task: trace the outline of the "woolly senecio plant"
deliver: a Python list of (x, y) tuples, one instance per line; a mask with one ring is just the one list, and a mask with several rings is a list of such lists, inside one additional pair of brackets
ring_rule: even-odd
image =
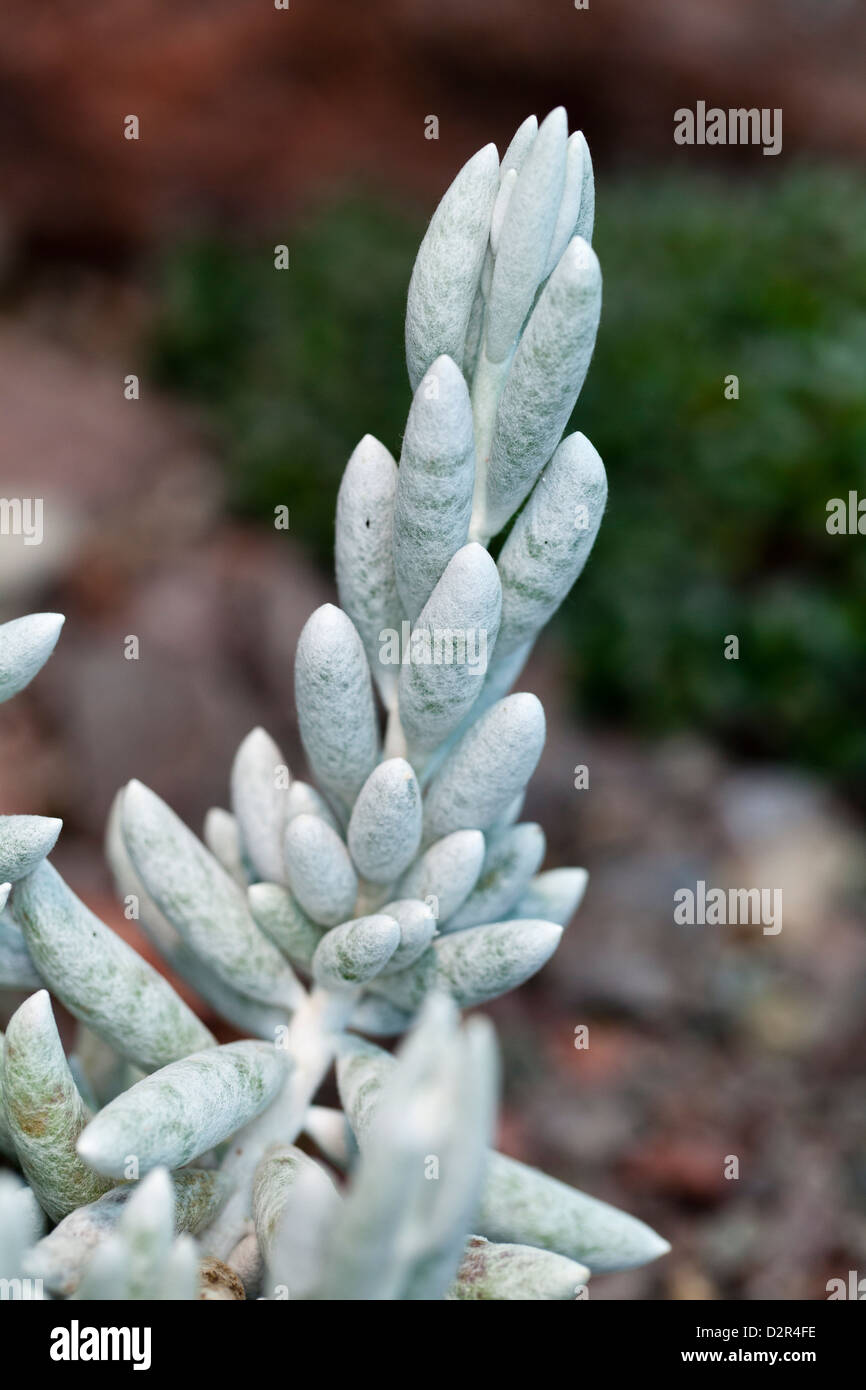
[[(602, 517), (607, 487), (600, 457), (580, 432), (560, 440), (589, 366), (600, 312), (601, 276), (592, 247), (593, 180), (588, 147), (560, 110), (523, 122), (501, 160), (489, 144), (463, 167), (435, 212), (415, 262), (407, 299), (406, 348), (412, 398), (398, 466), (384, 445), (366, 435), (349, 459), (336, 504), (336, 568), (341, 607), (321, 606), (306, 623), (296, 652), (295, 700), (311, 781), (293, 780), (273, 739), (257, 728), (240, 744), (231, 773), (231, 811), (211, 809), (200, 841), (153, 791), (135, 780), (118, 795), (109, 819), (106, 850), (119, 892), (170, 966), (246, 1038), (221, 1047), (168, 983), (82, 904), (48, 861), (60, 822), (25, 816), (0, 820), (0, 874), (12, 899), (0, 919), (0, 985), (33, 992), (9, 1020), (3, 1057), (0, 1147), (22, 1174), (0, 1179), (0, 1278), (40, 1279), (46, 1296), (82, 1298), (575, 1299), (592, 1273), (634, 1267), (665, 1253), (667, 1244), (640, 1221), (492, 1150), (498, 1069), (490, 1023), (458, 1015), (523, 983), (549, 960), (585, 889), (583, 869), (539, 870), (546, 849), (541, 827), (519, 821), (523, 793), (544, 744), (544, 711), (534, 694), (509, 693), (539, 632), (581, 573)], [(0, 628), (0, 695), (24, 686), (52, 650), (62, 618), (40, 614)], [(48, 990), (80, 1021), (75, 1054), (64, 1056)], [(317, 1092), (334, 1062), (342, 1111), (317, 1104)], [(516, 517), (495, 561), (486, 546)], [(395, 1054), (375, 1041), (406, 1033)]]

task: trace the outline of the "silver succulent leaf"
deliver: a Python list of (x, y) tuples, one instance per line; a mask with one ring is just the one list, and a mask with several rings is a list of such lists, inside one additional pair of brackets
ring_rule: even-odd
[(26, 687), (47, 661), (55, 647), (65, 620), (62, 615), (53, 613), (39, 613), (17, 618), (0, 625), (0, 702), (6, 701)]
[[(32, 816), (0, 817), (0, 983), (38, 991), (19, 1008), (0, 1044), (0, 1149), (21, 1168), (30, 1186), (0, 1181), (0, 1272), (32, 1270), (55, 1296), (83, 1299), (237, 1297), (241, 1275), (250, 1297), (313, 1299), (574, 1299), (591, 1271), (627, 1268), (664, 1254), (666, 1243), (641, 1222), (491, 1150), (498, 1079), (494, 1042), (483, 1018), (460, 1024), (459, 1013), (517, 987), (545, 965), (585, 892), (585, 869), (540, 869), (546, 846), (541, 826), (519, 822), (524, 795), (545, 741), (544, 711), (534, 694), (511, 692), (537, 637), (586, 564), (606, 505), (606, 474), (594, 447), (580, 432), (560, 439), (589, 368), (601, 307), (601, 270), (591, 247), (595, 190), (588, 146), (560, 109), (521, 125), (502, 157), (489, 145), (462, 168), (431, 220), (412, 273), (406, 316), (407, 365), (412, 398), (398, 467), (385, 445), (366, 435), (350, 457), (337, 501), (336, 562), (339, 602), (313, 612), (297, 643), (294, 701), (311, 780), (293, 780), (277, 743), (260, 728), (243, 739), (231, 769), (229, 809), (211, 808), (201, 842), (154, 792), (134, 781), (120, 793), (110, 814), (105, 847), (124, 910), (195, 993), (248, 1037), (221, 1046), (169, 983), (79, 901), (48, 862), (61, 822)], [(23, 688), (52, 652), (63, 618), (40, 613), (0, 626), (0, 700)], [(80, 1020), (76, 1055), (66, 1060), (44, 985)], [(319, 1088), (336, 1058), (342, 1113), (317, 1104)], [(396, 1059), (363, 1036), (407, 1035)], [(32, 1223), (36, 1203), (58, 1226), (40, 1241)], [(321, 1162), (296, 1147), (302, 1131), (315, 1143)], [(511, 524), (496, 561), (487, 544)], [(207, 1256), (213, 1291), (200, 1283)]]

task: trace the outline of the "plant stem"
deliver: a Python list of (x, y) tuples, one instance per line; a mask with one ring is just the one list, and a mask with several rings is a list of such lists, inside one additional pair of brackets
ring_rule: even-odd
[(386, 759), (397, 757), (406, 757), (407, 751), (406, 739), (402, 726), (397, 705), (395, 704), (389, 711), (387, 719), (383, 756)]
[(295, 1012), (286, 1034), (284, 1045), (292, 1064), (281, 1093), (265, 1111), (236, 1135), (220, 1170), (228, 1180), (232, 1194), (202, 1238), (206, 1250), (224, 1261), (247, 1230), (252, 1217), (252, 1193), (255, 1171), (266, 1150), (274, 1144), (292, 1144), (302, 1128), (308, 1107), (333, 1061), (338, 1039), (355, 1005), (359, 990), (335, 992), (314, 988)]

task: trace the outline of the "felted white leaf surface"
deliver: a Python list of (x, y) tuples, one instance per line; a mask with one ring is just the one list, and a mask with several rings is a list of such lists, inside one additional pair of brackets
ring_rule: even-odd
[(192, 1054), (151, 1074), (114, 1099), (91, 1121), (78, 1140), (78, 1153), (95, 1172), (118, 1178), (124, 1177), (128, 1155), (134, 1155), (142, 1174), (157, 1166), (180, 1167), (219, 1143), (263, 1111), (283, 1085), (289, 1065), (285, 1052), (263, 1041), (241, 1041)]
[(17, 816), (0, 816), (0, 882), (11, 884), (30, 873), (53, 849), (62, 826), (62, 821), (58, 819), (31, 815)]
[(295, 696), (300, 733), (310, 767), (323, 791), (348, 814), (362, 785), (379, 758), (379, 737), (369, 667), (360, 636), (346, 613), (328, 603), (315, 611), (305, 625), (298, 642), (295, 664)]
[(445, 1298), (452, 1301), (573, 1301), (591, 1276), (586, 1267), (561, 1255), (524, 1245), (493, 1243), (477, 1235), (469, 1238), (455, 1281)]
[(360, 875), (372, 883), (385, 884), (396, 880), (412, 862), (420, 844), (422, 825), (422, 804), (420, 788), (413, 769), (404, 758), (392, 758), (380, 763), (372, 772), (359, 793), (349, 822), (347, 838), (352, 860)]
[(381, 662), (382, 632), (389, 629), (399, 631), (403, 614), (396, 583), (392, 542), (394, 509), (398, 473), (397, 466), (390, 452), (373, 436), (365, 435), (352, 454), (344, 472), (338, 495), (335, 534), (335, 566), (340, 605), (353, 622), (364, 644), (371, 671), (387, 706), (393, 702), (399, 668)]
[(500, 178), (502, 182), (509, 170), (519, 171), (522, 167), (538, 133), (538, 121), (536, 115), (529, 115), (518, 127), (502, 158), (500, 170)]
[(74, 1083), (60, 1040), (47, 991), (41, 990), (23, 1003), (8, 1022), (3, 1053), (3, 1101), (8, 1125), (20, 1165), (45, 1213), (56, 1222), (80, 1205), (89, 1203), (104, 1193), (110, 1184), (90, 1171), (76, 1154), (75, 1143), (91, 1116)]
[(351, 912), (358, 890), (358, 879), (347, 848), (340, 836), (318, 816), (300, 815), (292, 820), (286, 830), (284, 851), (288, 883), (292, 894), (304, 912), (319, 926), (334, 926), (344, 921)]
[(122, 801), (121, 824), (125, 844), (134, 868), (151, 897), (195, 954), (199, 955), (229, 986), (262, 1002), (285, 1004), (295, 995), (295, 980), (282, 957), (257, 927), (248, 910), (244, 892), (162, 799), (137, 780), (128, 784)]
[(546, 919), (565, 927), (578, 908), (585, 892), (588, 879), (587, 871), (582, 868), (558, 868), (543, 873), (534, 878), (523, 895), (513, 907), (510, 915), (521, 917), (529, 915), (542, 916)]
[(397, 892), (401, 898), (419, 899), (430, 903), (440, 925), (446, 923), (473, 889), (481, 869), (485, 851), (484, 835), (479, 830), (461, 830), (447, 835), (434, 843), (419, 856), (397, 885)]
[(385, 914), (374, 914), (343, 923), (326, 934), (317, 948), (312, 963), (312, 973), (320, 985), (337, 990), (356, 987), (373, 979), (394, 953), (400, 942), (400, 929), (395, 919)]
[(534, 695), (520, 692), (497, 702), (471, 727), (445, 760), (427, 790), (424, 800), (424, 838), (427, 843), (461, 829), (486, 829), (525, 786), (539, 759), (545, 736), (545, 720), (542, 706)]
[(146, 1069), (160, 1066), (214, 1042), (209, 1031), (177, 994), (169, 983), (91, 912), (70, 890), (52, 866), (44, 860), (33, 873), (16, 885), (13, 898), (14, 915), (23, 932), (31, 956), (42, 979), (73, 1014), (108, 1041), (121, 1054)]
[(532, 643), (563, 601), (583, 569), (597, 535), (607, 499), (607, 481), (603, 464), (594, 447), (582, 434), (576, 433), (563, 440), (539, 479), (502, 548), (497, 564), (502, 588), (502, 620), (496, 656), (500, 659)]
[(455, 363), (449, 356), (440, 356), (433, 362), (415, 391), (403, 440), (394, 506), (393, 551), (397, 587), (407, 618), (414, 623), (455, 552), (467, 542), (475, 477), (475, 449), (472, 409), (465, 380)]
[(601, 275), (596, 255), (584, 240), (575, 237), (567, 246), (533, 310), (518, 347), (498, 407), (486, 473), (483, 520), (484, 537), (496, 535), (526, 497), (556, 447), (582, 387), (593, 352), (601, 305)]
[(52, 654), (65, 619), (62, 615), (54, 613), (38, 613), (17, 618), (0, 625), (0, 702), (7, 700), (26, 687)]
[(512, 348), (532, 305), (535, 292), (543, 277), (563, 190), (566, 166), (567, 120), (564, 108), (560, 107), (550, 113), (541, 125), (524, 161), (508, 205), (499, 239), (488, 305), (486, 349), (490, 362), (502, 362)]
[(525, 982), (545, 964), (559, 943), (562, 930), (557, 924), (538, 920), (516, 920), (490, 923), (437, 938), (425, 954), (412, 966), (397, 975), (381, 977), (372, 983), (373, 992), (381, 993), (399, 1008), (411, 1012), (418, 1008), (429, 993), (437, 991), (447, 994), (462, 1008), (468, 1008), (499, 996)]
[(237, 750), (231, 772), (231, 791), (232, 807), (237, 823), (243, 854), (250, 862), (257, 878), (280, 883), (284, 871), (282, 851), (287, 814), (287, 802), (290, 780), (287, 763), (279, 747), (264, 729), (257, 727), (248, 734)]
[(580, 210), (583, 183), (586, 143), (580, 131), (568, 136), (563, 191), (553, 231), (543, 278), (547, 278), (555, 267), (569, 242), (574, 235)]
[(458, 931), (491, 921), (499, 921), (507, 916), (543, 860), (546, 846), (545, 837), (539, 824), (524, 823), (488, 836), (486, 855), (477, 886), (443, 929), (447, 932)]
[(435, 359), (445, 354), (462, 367), (468, 324), (489, 235), (490, 220), (499, 182), (499, 162), (495, 145), (489, 144), (473, 156), (460, 171), (436, 209), (417, 255), (409, 287), (406, 318), (406, 353), (408, 370), (413, 392)]
[(458, 726), (481, 693), (489, 659), (495, 649), (500, 622), (501, 590), (497, 566), (485, 548), (475, 542), (463, 546), (453, 555), (419, 615), (412, 633), (409, 662), (401, 668), (399, 687), (400, 718), (412, 761), (423, 760)]

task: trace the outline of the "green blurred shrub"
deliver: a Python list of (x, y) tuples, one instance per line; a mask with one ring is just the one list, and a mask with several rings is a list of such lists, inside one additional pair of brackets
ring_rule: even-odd
[[(206, 239), (174, 250), (159, 269), (160, 316), (153, 340), (153, 363), (158, 381), (206, 405), (226, 468), (231, 506), (242, 515), (272, 517), (276, 504), (289, 506), (292, 529), (331, 570), (336, 491), (350, 451), (367, 431), (398, 450), (410, 397), (402, 346), (406, 288), (423, 225), (391, 205), (349, 195), (314, 218), (251, 249)], [(290, 269), (275, 270), (273, 245), (289, 245)]]
[[(866, 182), (842, 172), (797, 170), (767, 182), (722, 184), (678, 177), (602, 181), (595, 243), (605, 275), (605, 301), (596, 356), (572, 423), (590, 436), (606, 462), (610, 484), (609, 514), (587, 570), (557, 621), (584, 710), (651, 731), (692, 726), (726, 739), (741, 750), (801, 760), (856, 786), (866, 769), (866, 537), (826, 534), (827, 499), (866, 488)], [(199, 244), (176, 251), (163, 269), (164, 310), (153, 345), (159, 380), (196, 398), (208, 406), (224, 452), (234, 504), (243, 512), (265, 514), (282, 501), (291, 507), (292, 529), (325, 556), (331, 545), (335, 488), (349, 450), (368, 429), (398, 452), (409, 396), (401, 345), (405, 287), (419, 233), (418, 221), (383, 204), (350, 197), (292, 233), (290, 272), (274, 272), (270, 250)], [(727, 633), (740, 637), (739, 661), (722, 656)], [(739, 400), (725, 400), (724, 381), (732, 373), (739, 377)]]

